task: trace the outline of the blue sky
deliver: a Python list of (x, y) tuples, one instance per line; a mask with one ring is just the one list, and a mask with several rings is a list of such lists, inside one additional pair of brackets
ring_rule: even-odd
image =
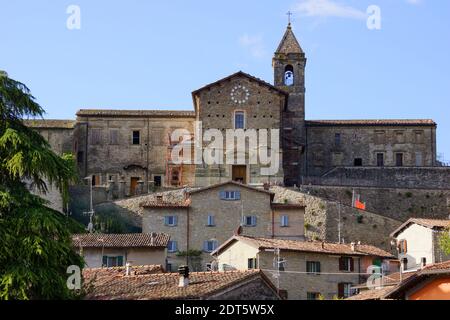
[[(450, 59), (450, 1), (422, 0), (271, 0), (220, 1), (192, 0), (155, 1), (133, 0), (124, 1), (60, 0), (10, 1), (0, 0), (0, 69), (6, 70), (10, 76), (27, 84), (47, 113), (46, 118), (74, 118), (76, 110), (83, 108), (164, 109), (192, 109), (191, 91), (239, 70), (244, 71), (273, 83), (271, 58), (285, 30), (288, 10), (293, 11), (293, 28), (308, 58), (306, 79), (307, 91), (306, 115), (308, 119), (411, 118), (431, 118), (438, 122), (438, 153), (443, 153), (450, 161)], [(369, 30), (366, 25), (366, 10), (369, 5), (377, 5), (381, 10), (381, 30)], [(66, 26), (68, 5), (78, 5), (81, 10), (81, 30), (69, 30)]]

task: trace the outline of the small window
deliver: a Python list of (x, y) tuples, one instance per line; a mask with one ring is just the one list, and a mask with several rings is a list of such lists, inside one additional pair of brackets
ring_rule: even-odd
[(244, 222), (244, 226), (249, 227), (255, 227), (257, 224), (257, 217), (255, 216), (245, 216), (244, 219), (243, 224)]
[(111, 129), (110, 132), (110, 144), (113, 145), (118, 145), (119, 143), (118, 138), (119, 130), (117, 129)]
[(289, 86), (295, 85), (294, 84), (294, 70), (292, 65), (288, 65), (285, 67), (284, 80), (284, 85)]
[(319, 300), (320, 298), (321, 294), (317, 292), (307, 292), (307, 300)]
[(77, 154), (77, 161), (80, 165), (81, 164), (84, 162), (84, 155), (83, 151), (78, 151)]
[(407, 258), (403, 258), (402, 261), (403, 270), (408, 270), (408, 260)]
[(384, 154), (382, 153), (377, 153), (377, 166), (379, 167), (383, 167), (384, 165)]
[(403, 153), (397, 153), (396, 156), (396, 166), (398, 167), (402, 167), (403, 165)]
[(355, 158), (354, 161), (354, 165), (355, 167), (359, 167), (363, 166), (363, 162), (362, 158)]
[(213, 264), (211, 263), (206, 263), (205, 265), (206, 271), (214, 271), (213, 268)]
[(256, 269), (257, 269), (257, 259), (255, 258), (249, 258), (248, 261), (248, 268), (249, 270)]
[(345, 271), (350, 272), (354, 271), (354, 261), (352, 257), (340, 257), (339, 260), (339, 270), (341, 271)]
[(167, 248), (169, 250), (167, 251), (172, 253), (177, 251), (178, 250), (177, 241), (170, 240), (168, 243)]
[(234, 128), (237, 129), (244, 129), (245, 123), (245, 116), (244, 112), (240, 111), (237, 111), (236, 110), (234, 120), (235, 118), (234, 124)]
[(283, 227), (288, 227), (289, 225), (289, 216), (285, 215), (284, 215), (282, 216), (281, 217), (281, 222), (280, 226)]
[(403, 239), (398, 242), (398, 250), (400, 254), (406, 254), (408, 252), (407, 249), (407, 240), (406, 240)]
[(92, 186), (99, 186), (100, 184), (100, 175), (93, 175), (92, 174), (91, 179)]
[(103, 256), (103, 266), (106, 267), (116, 267), (123, 266), (123, 256)]
[(165, 226), (167, 226), (172, 227), (177, 226), (177, 216), (165, 216), (164, 218), (164, 222)]
[(421, 264), (422, 266), (426, 266), (427, 265), (427, 261), (426, 257), (422, 257), (421, 260)]
[(132, 144), (135, 145), (139, 145), (140, 143), (140, 131), (133, 131), (132, 134)]
[(204, 243), (204, 251), (209, 253), (212, 252), (217, 249), (218, 245), (218, 241), (216, 240), (206, 240)]
[(207, 220), (207, 225), (208, 227), (212, 227), (215, 226), (214, 216), (212, 215), (208, 215)]
[(335, 133), (335, 146), (338, 147), (341, 145), (341, 133)]
[(221, 190), (220, 195), (221, 200), (240, 200), (240, 191), (222, 191)]
[(166, 265), (166, 271), (170, 273), (171, 271), (172, 273), (172, 263), (167, 262)]
[(320, 262), (316, 261), (307, 261), (306, 264), (307, 273), (310, 274), (319, 274), (321, 271), (321, 267)]
[(96, 145), (101, 143), (101, 129), (95, 128), (96, 129), (91, 129), (91, 137), (90, 141), (92, 145)]
[(275, 260), (277, 267), (278, 265), (278, 270), (281, 271), (285, 271), (286, 265), (286, 261), (282, 257), (278, 257), (280, 258), (277, 258), (277, 260)]
[(162, 183), (162, 177), (160, 176), (154, 176), (154, 186), (157, 187), (161, 187)]
[(339, 283), (338, 286), (338, 297), (341, 298), (347, 298), (351, 296), (352, 294), (352, 284), (350, 283)]
[(423, 166), (423, 159), (422, 152), (416, 152), (415, 155), (415, 162), (416, 166), (421, 167), (419, 166)]

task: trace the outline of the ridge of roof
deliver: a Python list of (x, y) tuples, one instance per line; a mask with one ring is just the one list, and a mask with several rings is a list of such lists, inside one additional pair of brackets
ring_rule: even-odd
[(399, 125), (412, 126), (436, 126), (437, 124), (431, 119), (356, 119), (352, 120), (309, 120), (305, 121), (306, 126), (311, 126), (309, 127), (318, 126), (333, 126), (331, 125), (356, 126), (360, 125), (369, 126), (395, 126)]
[(81, 117), (88, 116), (94, 116), (117, 117), (136, 117), (140, 116), (147, 117), (195, 117), (195, 111), (187, 110), (137, 110), (115, 109), (81, 109), (76, 112), (76, 115)]

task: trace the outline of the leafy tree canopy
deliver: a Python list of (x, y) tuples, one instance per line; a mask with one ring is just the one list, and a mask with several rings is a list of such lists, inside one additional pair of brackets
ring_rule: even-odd
[(74, 293), (68, 290), (66, 284), (68, 266), (73, 265), (83, 266), (83, 260), (73, 249), (71, 243), (71, 231), (79, 231), (78, 225), (60, 213), (47, 207), (47, 202), (29, 191), (28, 185), (34, 186), (41, 192), (47, 192), (50, 184), (55, 186), (61, 191), (64, 201), (68, 201), (68, 185), (75, 180), (76, 174), (74, 160), (72, 155), (59, 156), (52, 151), (49, 144), (41, 135), (24, 124), (23, 119), (42, 118), (44, 111), (24, 84), (9, 78), (6, 73), (0, 71), (0, 272), (0, 299), (61, 299), (74, 297)]

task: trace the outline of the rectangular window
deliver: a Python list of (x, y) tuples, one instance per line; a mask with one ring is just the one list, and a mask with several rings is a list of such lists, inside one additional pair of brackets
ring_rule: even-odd
[(306, 264), (307, 273), (312, 274), (319, 274), (321, 271), (321, 267), (320, 262), (316, 261), (307, 261)]
[(316, 292), (307, 292), (307, 300), (319, 300), (320, 298), (320, 293)]
[(340, 257), (339, 260), (339, 270), (342, 271), (353, 272), (354, 270), (354, 261), (352, 257)]
[(162, 183), (162, 179), (161, 176), (154, 176), (154, 186), (157, 187), (161, 187)]
[(350, 283), (339, 283), (338, 286), (338, 297), (341, 298), (347, 298), (351, 296), (352, 294), (352, 284)]
[(255, 227), (257, 223), (257, 217), (255, 216), (244, 216), (244, 222), (243, 220), (244, 226), (249, 227)]
[(84, 162), (84, 155), (83, 151), (78, 151), (77, 154), (77, 161), (80, 165), (81, 164)]
[(396, 166), (399, 167), (403, 166), (403, 153), (396, 153)]
[(135, 145), (139, 145), (140, 143), (140, 131), (133, 131), (132, 134), (132, 144)]
[(384, 165), (384, 154), (382, 153), (377, 153), (377, 166), (379, 167), (383, 167)]
[(341, 133), (335, 133), (335, 145), (336, 147), (340, 147), (341, 143)]
[(218, 241), (216, 240), (206, 240), (204, 243), (204, 251), (209, 253), (212, 252), (217, 249), (218, 245)]
[(177, 216), (165, 216), (164, 218), (164, 222), (165, 226), (167, 226), (172, 227), (177, 226)]
[(359, 167), (363, 166), (363, 162), (362, 158), (355, 158), (354, 161), (354, 165), (355, 167)]
[(423, 166), (423, 159), (422, 152), (416, 152), (415, 155), (415, 162), (416, 166), (421, 167), (419, 166)]
[(395, 132), (396, 138), (396, 142), (399, 143), (405, 143), (405, 139), (404, 136), (405, 136), (403, 131), (397, 131)]
[(284, 259), (281, 257), (279, 257), (276, 261), (278, 266), (278, 270), (281, 271), (285, 271), (286, 263), (285, 259)]
[(280, 226), (283, 227), (288, 227), (289, 225), (289, 217), (287, 215), (283, 215), (282, 217), (281, 215), (281, 222)]
[(240, 200), (240, 195), (241, 197), (240, 191), (220, 191), (220, 199), (223, 200)]
[(167, 251), (172, 253), (177, 251), (178, 250), (177, 241), (170, 240), (168, 243), (167, 249), (169, 250)]
[(407, 240), (406, 240), (403, 239), (398, 242), (398, 250), (400, 254), (406, 254), (407, 252)]
[(91, 129), (91, 137), (90, 141), (92, 145), (96, 145), (101, 143), (101, 129), (96, 128), (92, 128), (94, 129)]
[(207, 226), (211, 227), (215, 226), (214, 216), (212, 215), (208, 215), (207, 220)]
[(103, 260), (102, 262), (104, 267), (116, 267), (123, 266), (123, 256), (103, 256)]
[(249, 270), (256, 269), (257, 269), (257, 259), (255, 258), (249, 258), (248, 261), (248, 268)]
[(244, 112), (240, 111), (236, 111), (238, 112), (235, 112), (235, 116), (234, 119), (235, 119), (234, 123), (235, 129), (244, 129), (245, 123), (245, 116)]
[(385, 131), (376, 131), (375, 134), (375, 143), (378, 144), (385, 144), (386, 141), (385, 136), (386, 136)]
[(113, 145), (117, 145), (119, 144), (118, 137), (119, 130), (117, 129), (111, 129), (110, 132), (110, 144)]
[(423, 139), (424, 141), (423, 136), (424, 138), (423, 134), (423, 131), (416, 131), (415, 134), (415, 142), (419, 144), (423, 143)]

